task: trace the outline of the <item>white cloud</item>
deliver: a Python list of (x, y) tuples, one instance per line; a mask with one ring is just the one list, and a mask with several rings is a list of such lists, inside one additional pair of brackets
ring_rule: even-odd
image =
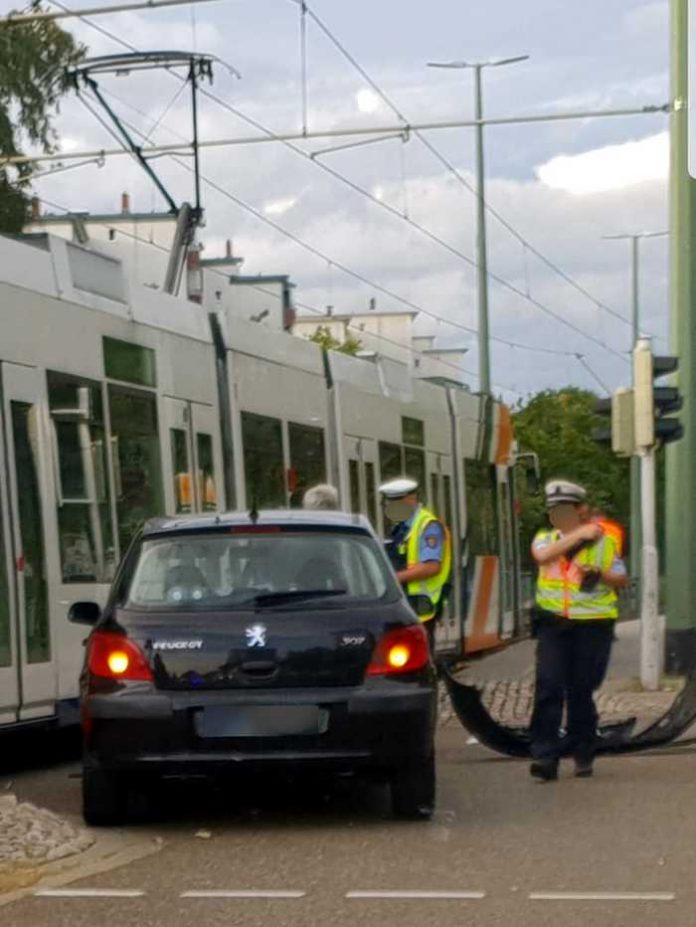
[(294, 208), (298, 201), (298, 197), (289, 197), (280, 199), (267, 203), (263, 208), (264, 214), (268, 216), (282, 216)]
[(381, 107), (382, 103), (379, 96), (373, 91), (369, 89), (362, 89), (356, 93), (355, 98), (358, 110), (363, 113), (370, 114), (375, 112)]
[(640, 140), (600, 148), (574, 155), (560, 155), (536, 168), (536, 174), (540, 181), (551, 188), (565, 191), (575, 194), (589, 194), (621, 189), (648, 181), (665, 180), (669, 172), (669, 137), (667, 131)]

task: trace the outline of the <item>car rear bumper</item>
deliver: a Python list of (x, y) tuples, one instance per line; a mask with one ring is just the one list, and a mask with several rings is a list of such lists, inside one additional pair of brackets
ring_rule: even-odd
[[(433, 684), (377, 679), (359, 688), (192, 692), (97, 695), (89, 696), (85, 706), (88, 718), (87, 762), (104, 768), (176, 775), (219, 773), (244, 767), (302, 767), (356, 770), (367, 767), (391, 768), (416, 757), (425, 757), (432, 753), (436, 719), (436, 691)], [(198, 718), (208, 708), (238, 711), (253, 706), (288, 706), (317, 705), (326, 721), (320, 733), (274, 736), (201, 736)]]

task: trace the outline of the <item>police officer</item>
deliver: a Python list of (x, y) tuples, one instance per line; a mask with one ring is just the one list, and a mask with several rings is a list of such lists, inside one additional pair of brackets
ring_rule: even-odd
[(445, 525), (419, 501), (417, 481), (407, 476), (384, 483), (378, 488), (383, 500), (385, 514), (392, 526), (389, 540), (388, 553), (398, 579), (412, 603), (421, 621), (425, 623), (432, 644), (435, 621), (441, 612), (448, 589), (451, 567), (451, 545), (449, 533)]
[[(628, 584), (627, 573), (614, 538), (596, 523), (589, 521), (585, 488), (565, 480), (553, 480), (545, 485), (545, 500), (551, 528), (539, 531), (532, 544), (532, 555), (539, 568), (536, 593), (537, 671), (534, 708), (530, 730), (533, 761), (530, 770), (532, 776), (544, 781), (557, 779), (560, 754), (571, 752), (575, 760), (575, 776), (582, 777), (592, 776), (597, 724), (597, 713), (592, 694), (603, 682), (608, 665), (615, 622), (618, 616), (617, 590)], [(560, 736), (565, 701), (567, 716), (567, 739), (562, 744)]]

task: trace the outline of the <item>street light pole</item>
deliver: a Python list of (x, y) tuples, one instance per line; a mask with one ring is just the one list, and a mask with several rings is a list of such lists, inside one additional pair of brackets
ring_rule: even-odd
[(429, 62), (428, 67), (447, 69), (469, 69), (474, 71), (474, 97), (476, 156), (476, 192), (477, 196), (476, 227), (477, 296), (478, 300), (478, 343), (480, 392), (486, 396), (490, 396), (492, 387), (491, 378), (489, 317), (487, 244), (486, 217), (484, 136), (482, 70), (487, 67), (498, 67), (527, 60), (529, 56), (524, 55), (511, 58), (495, 59), (479, 62), (458, 61), (446, 63)]
[(477, 231), (476, 248), (478, 282), (478, 312), (479, 370), (480, 390), (485, 395), (490, 395), (491, 389), (489, 318), (487, 246), (485, 190), (484, 138), (483, 133), (482, 65), (478, 64), (474, 67), (475, 87), (476, 150)]

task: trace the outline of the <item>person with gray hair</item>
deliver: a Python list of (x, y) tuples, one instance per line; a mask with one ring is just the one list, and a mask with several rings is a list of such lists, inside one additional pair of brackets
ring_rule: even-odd
[(308, 489), (304, 495), (302, 506), (304, 510), (338, 510), (339, 506), (339, 498), (337, 489), (333, 486), (329, 484), (319, 484)]

